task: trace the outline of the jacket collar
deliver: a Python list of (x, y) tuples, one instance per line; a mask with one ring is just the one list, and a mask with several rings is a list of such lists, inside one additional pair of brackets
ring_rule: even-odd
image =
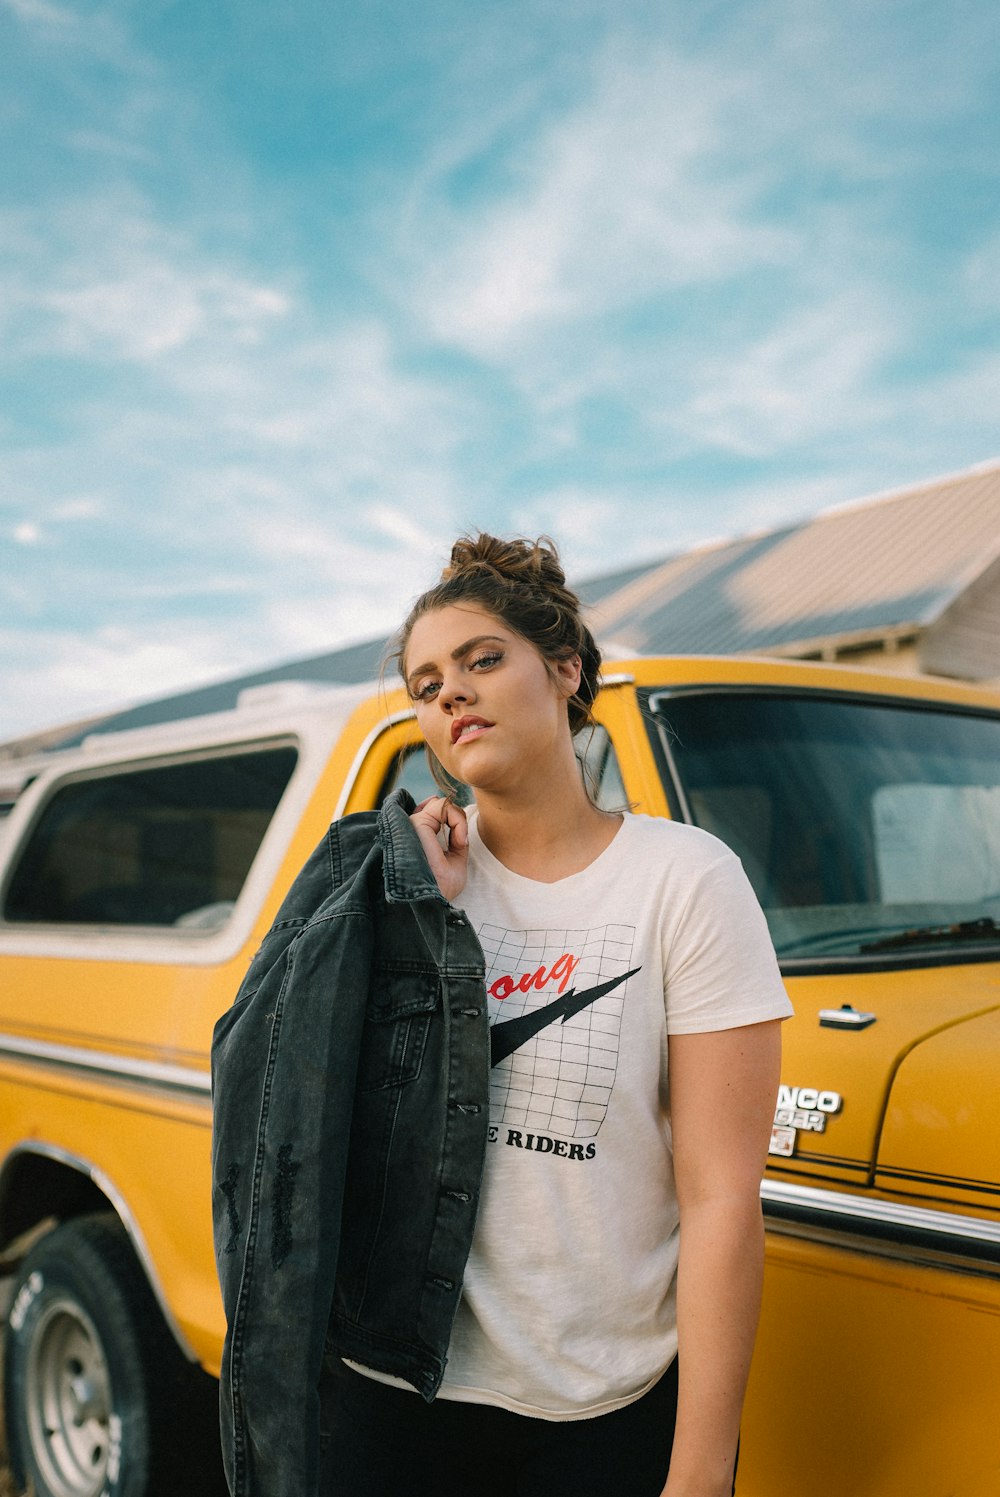
[(386, 900), (390, 903), (432, 898), (445, 902), (430, 868), (418, 836), (409, 818), (417, 806), (411, 795), (402, 787), (387, 797), (378, 813), (377, 824), (377, 837), (383, 853), (383, 876)]

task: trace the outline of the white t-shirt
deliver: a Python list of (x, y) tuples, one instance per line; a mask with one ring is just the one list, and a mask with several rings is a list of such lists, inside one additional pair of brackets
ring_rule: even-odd
[(489, 854), (471, 812), (468, 882), (459, 899), (483, 945), (493, 1048), (490, 1129), (479, 1214), (440, 1397), (484, 1403), (552, 1420), (587, 1417), (625, 1405), (653, 1384), (677, 1352), (674, 1285), (678, 1253), (678, 1210), (672, 1170), (666, 1035), (719, 1030), (791, 1014), (764, 919), (737, 858), (724, 844), (701, 830), (665, 819), (627, 814), (611, 844), (583, 872), (546, 884), (513, 873)]

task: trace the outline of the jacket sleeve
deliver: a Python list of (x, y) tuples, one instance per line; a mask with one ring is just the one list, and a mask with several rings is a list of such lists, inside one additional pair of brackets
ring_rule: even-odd
[(215, 1251), (227, 1322), (220, 1389), (223, 1458), (232, 1497), (312, 1497), (318, 1483), (320, 1371), (336, 1272), (351, 1113), (371, 962), (371, 888), (381, 884), (380, 857), (373, 845), (352, 876), (338, 883), (342, 843), (335, 825), (304, 868), (250, 966), (233, 1005), (216, 1025), (212, 1049), (213, 1101), (213, 1210)]

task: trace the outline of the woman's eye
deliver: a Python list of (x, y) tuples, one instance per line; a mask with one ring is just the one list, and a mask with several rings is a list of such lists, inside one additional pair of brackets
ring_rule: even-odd
[(502, 652), (492, 652), (475, 658), (471, 663), (475, 667), (482, 667), (489, 668), (501, 661), (503, 657)]
[(431, 700), (436, 693), (440, 688), (441, 683), (438, 681), (432, 681), (421, 684), (414, 693), (415, 700), (422, 701)]

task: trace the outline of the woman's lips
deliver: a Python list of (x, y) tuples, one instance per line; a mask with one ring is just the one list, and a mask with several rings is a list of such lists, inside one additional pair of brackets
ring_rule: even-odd
[(490, 728), (494, 725), (486, 719), (466, 715), (458, 719), (453, 723), (451, 731), (451, 740), (453, 745), (461, 741), (467, 741), (473, 737), (478, 737), (482, 731)]

